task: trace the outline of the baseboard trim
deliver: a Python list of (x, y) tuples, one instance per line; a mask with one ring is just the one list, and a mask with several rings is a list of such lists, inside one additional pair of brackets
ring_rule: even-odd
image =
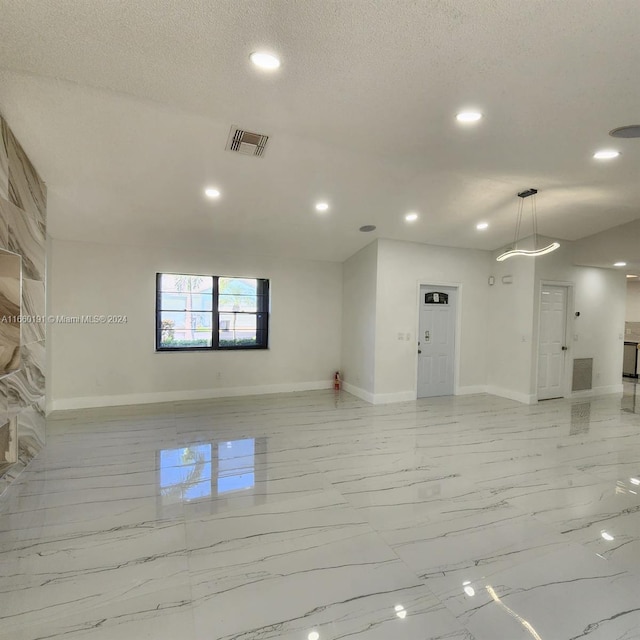
[(388, 404), (400, 402), (415, 401), (416, 399), (416, 395), (415, 391), (402, 391), (398, 392), (379, 394), (375, 394), (373, 404)]
[(487, 385), (471, 385), (469, 386), (458, 387), (455, 391), (455, 395), (471, 395), (487, 393)]
[(332, 388), (334, 382), (330, 381), (320, 381), (240, 387), (187, 390), (106, 396), (79, 397), (73, 398), (54, 399), (49, 410), (56, 411), (131, 405), (194, 400), (213, 399), (217, 398), (285, 393), (314, 390), (320, 390)]
[(497, 396), (513, 400), (527, 405), (537, 403), (537, 398), (535, 394), (527, 394), (490, 385), (486, 387), (486, 393)]
[[(416, 392), (412, 390), (407, 390), (398, 392), (374, 394), (357, 387), (348, 383), (344, 382), (343, 385), (344, 390), (359, 398), (364, 400), (372, 404), (378, 405), (412, 401), (416, 400)], [(487, 387), (483, 385), (459, 387), (455, 390), (455, 395), (464, 395), (481, 394), (487, 392)]]
[(612, 385), (597, 387), (589, 390), (577, 391), (571, 393), (569, 397), (572, 398), (591, 397), (593, 396), (614, 394), (623, 393), (623, 384), (618, 384), (616, 385)]
[(369, 403), (374, 404), (374, 394), (371, 393), (347, 382), (343, 382), (342, 387), (345, 391)]

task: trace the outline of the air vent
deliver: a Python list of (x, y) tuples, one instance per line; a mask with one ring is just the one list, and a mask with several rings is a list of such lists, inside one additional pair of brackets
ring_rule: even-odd
[(227, 149), (244, 155), (261, 157), (263, 155), (269, 136), (248, 131), (232, 126), (226, 148)]
[(592, 390), (593, 358), (581, 358), (573, 360), (573, 378), (572, 391)]

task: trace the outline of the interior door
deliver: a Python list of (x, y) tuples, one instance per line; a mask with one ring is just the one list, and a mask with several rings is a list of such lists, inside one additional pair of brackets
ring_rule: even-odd
[(567, 288), (562, 286), (543, 285), (541, 293), (539, 342), (538, 351), (538, 399), (542, 400), (554, 398), (564, 397), (565, 362), (567, 350), (566, 341), (567, 295)]
[(457, 290), (452, 287), (438, 287), (422, 286), (420, 292), (419, 332), (418, 337), (418, 397), (427, 397), (452, 395), (454, 391), (456, 306)]

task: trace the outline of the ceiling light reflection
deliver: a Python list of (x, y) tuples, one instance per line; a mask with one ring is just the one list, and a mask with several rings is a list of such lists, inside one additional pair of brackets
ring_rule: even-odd
[(319, 640), (320, 636), (320, 635), (317, 631), (313, 631), (308, 634), (308, 640)]
[(531, 635), (535, 640), (542, 640), (541, 636), (540, 636), (529, 622), (521, 617), (521, 616), (504, 604), (501, 600), (497, 595), (495, 591), (491, 586), (487, 585), (486, 588), (493, 600), (503, 608), (510, 615), (520, 622), (523, 626)]
[(605, 531), (603, 531), (601, 532), (601, 536), (604, 540), (608, 541), (612, 541), (615, 539), (612, 535)]
[(407, 612), (403, 606), (401, 605), (395, 605), (394, 609), (398, 618), (402, 619), (406, 618), (407, 614)]

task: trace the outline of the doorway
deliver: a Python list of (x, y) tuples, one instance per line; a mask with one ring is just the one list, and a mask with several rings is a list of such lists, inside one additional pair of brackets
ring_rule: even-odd
[(421, 285), (420, 295), (418, 345), (418, 371), (417, 398), (453, 395), (455, 374), (455, 348), (457, 315), (456, 310), (458, 291), (456, 287)]
[(568, 289), (566, 286), (559, 286), (543, 284), (541, 289), (539, 334), (538, 347), (538, 371), (537, 394), (539, 400), (565, 397), (565, 378), (566, 356), (568, 349), (566, 342)]

